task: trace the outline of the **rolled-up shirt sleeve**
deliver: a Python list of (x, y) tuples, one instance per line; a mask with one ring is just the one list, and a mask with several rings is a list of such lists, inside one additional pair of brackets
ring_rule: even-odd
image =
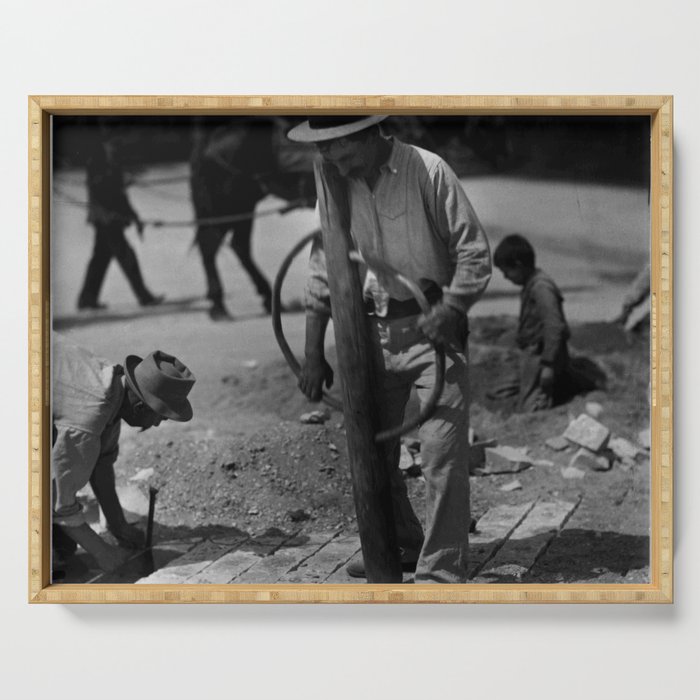
[(305, 290), (305, 307), (307, 312), (322, 316), (329, 317), (331, 313), (330, 295), (328, 282), (325, 253), (320, 235), (313, 240), (309, 261), (308, 273)]
[(95, 466), (95, 470), (99, 469), (103, 466), (111, 467), (116, 461), (119, 454), (119, 443), (121, 424), (119, 420), (108, 425), (102, 434), (100, 440), (101, 447), (99, 456)]
[(101, 441), (99, 436), (71, 427), (58, 425), (55, 442), (52, 451), (52, 465), (54, 481), (54, 495), (53, 522), (60, 525), (79, 526), (85, 522), (81, 506), (76, 497), (77, 492), (87, 484), (100, 456)]
[(456, 175), (447, 164), (442, 161), (431, 171), (432, 196), (426, 197), (439, 234), (447, 244), (450, 257), (455, 266), (454, 275), (449, 285), (443, 288), (443, 298), (444, 302), (466, 313), (482, 294), (487, 286), (491, 276), (492, 269), (490, 251), (484, 230), (473, 208)]

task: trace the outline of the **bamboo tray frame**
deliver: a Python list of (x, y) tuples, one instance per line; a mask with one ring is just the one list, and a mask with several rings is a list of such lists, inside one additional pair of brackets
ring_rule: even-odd
[[(673, 183), (673, 101), (671, 96), (329, 96), (58, 96), (29, 96), (29, 585), (28, 598), (31, 603), (667, 603), (673, 602), (673, 269), (672, 261)], [(456, 585), (374, 584), (359, 585), (323, 584), (187, 585), (143, 584), (50, 584), (50, 333), (50, 116), (55, 115), (159, 115), (268, 114), (305, 115), (312, 113), (364, 113), (409, 114), (617, 116), (648, 115), (651, 120), (651, 365), (652, 387), (651, 412), (651, 537), (650, 584), (462, 584)]]

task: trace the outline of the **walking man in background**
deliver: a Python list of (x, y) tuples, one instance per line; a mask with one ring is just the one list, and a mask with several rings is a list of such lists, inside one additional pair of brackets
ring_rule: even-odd
[[(376, 394), (381, 430), (401, 423), (413, 385), (422, 404), (429, 397), (435, 381), (434, 353), (430, 341), (446, 344), (445, 386), (434, 415), (420, 427), (422, 470), (427, 483), (424, 528), (414, 513), (399, 469), (400, 443), (398, 439), (385, 443), (385, 458), (391, 475), (393, 512), (404, 571), (415, 571), (415, 583), (465, 583), (467, 576), (468, 533), (470, 525), (468, 447), (468, 393), (467, 312), (484, 291), (491, 274), (490, 254), (484, 231), (454, 171), (437, 155), (382, 135), (378, 125), (384, 117), (314, 117), (292, 129), (288, 136), (293, 141), (314, 143), (325, 162), (334, 166), (346, 182), (352, 240), (359, 251), (376, 256), (419, 284), (433, 309), (425, 316), (403, 286), (363, 268), (364, 290), (378, 386)], [(320, 241), (312, 249), (306, 295), (306, 335), (305, 358), (299, 385), (309, 400), (320, 401), (323, 385), (330, 386), (334, 375), (324, 356), (324, 337), (331, 312), (324, 253)], [(363, 561), (350, 563), (348, 573), (359, 578), (365, 575)]]
[(95, 229), (94, 246), (78, 301), (78, 309), (102, 309), (107, 307), (98, 300), (109, 264), (113, 258), (117, 260), (141, 306), (157, 305), (163, 301), (163, 296), (155, 296), (146, 288), (137, 258), (125, 235), (125, 229), (134, 223), (141, 238), (143, 234), (143, 224), (130, 202), (126, 193), (123, 170), (119, 164), (115, 136), (103, 133), (87, 165), (88, 211), (88, 221)]

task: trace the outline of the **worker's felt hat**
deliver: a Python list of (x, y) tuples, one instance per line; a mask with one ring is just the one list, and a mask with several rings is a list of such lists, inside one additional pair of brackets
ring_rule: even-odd
[(126, 382), (129, 388), (150, 408), (159, 415), (172, 420), (186, 422), (192, 418), (193, 410), (187, 397), (196, 380), (193, 374), (185, 365), (172, 355), (156, 350), (143, 359), (135, 355), (127, 356), (124, 369)]
[(344, 137), (368, 128), (386, 119), (387, 115), (364, 116), (334, 116), (319, 116), (311, 117), (290, 130), (287, 135), (289, 139), (296, 142), (309, 143), (320, 142)]

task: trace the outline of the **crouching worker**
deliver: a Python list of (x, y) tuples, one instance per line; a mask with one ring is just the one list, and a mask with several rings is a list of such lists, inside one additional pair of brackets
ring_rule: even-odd
[(143, 359), (134, 355), (127, 356), (123, 367), (98, 357), (56, 335), (53, 350), (53, 442), (52, 457), (54, 550), (64, 555), (74, 551), (76, 542), (93, 556), (102, 570), (111, 571), (129, 558), (127, 553), (105, 541), (85, 521), (76, 495), (89, 481), (106, 519), (109, 530), (121, 545), (133, 548), (142, 546), (145, 540), (143, 532), (127, 522), (116, 492), (114, 466), (118, 454), (121, 420), (144, 431), (166, 420), (189, 421), (194, 413), (187, 397), (196, 379), (187, 367), (174, 357), (157, 350)]
[(489, 398), (502, 399), (517, 397), (517, 411), (530, 412), (547, 409), (566, 400), (572, 389), (569, 371), (569, 356), (567, 342), (571, 334), (563, 312), (563, 297), (555, 282), (541, 270), (535, 267), (535, 252), (530, 243), (521, 235), (513, 234), (503, 239), (494, 252), (494, 264), (510, 282), (522, 288), (519, 318), (516, 341), (521, 352), (518, 375), (506, 380), (488, 393)]

